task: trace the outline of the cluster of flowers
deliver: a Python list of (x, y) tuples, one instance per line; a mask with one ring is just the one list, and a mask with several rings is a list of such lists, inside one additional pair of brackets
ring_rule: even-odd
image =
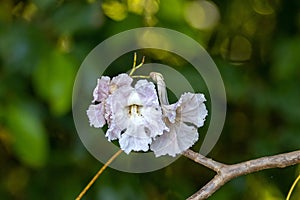
[(176, 103), (172, 104), (168, 102), (166, 86), (162, 74), (151, 71), (150, 76), (157, 86), (157, 92), (154, 84), (144, 79), (138, 80), (134, 86), (132, 86), (133, 78), (127, 74), (121, 74), (111, 79), (107, 76), (103, 76), (97, 80), (97, 85), (93, 93), (93, 100), (87, 111), (90, 124), (96, 128), (100, 128), (107, 124), (108, 129), (105, 135), (109, 141), (119, 139), (119, 144), (121, 149), (128, 154), (132, 151), (144, 151), (152, 150), (157, 157), (163, 155), (176, 156), (191, 147), (198, 139), (198, 133), (197, 128), (203, 126), (205, 118), (207, 115), (207, 110), (204, 103), (205, 99), (203, 94), (184, 93)]

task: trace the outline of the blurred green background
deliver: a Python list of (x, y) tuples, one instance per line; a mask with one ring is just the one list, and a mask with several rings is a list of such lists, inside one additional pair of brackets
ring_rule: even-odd
[[(281, 0), (225, 0), (204, 1), (198, 0), (111, 0), (103, 1), (89, 0), (85, 1), (41, 0), (22, 1), (2, 0), (0, 6), (0, 199), (74, 199), (102, 164), (88, 153), (79, 139), (73, 123), (71, 107), (72, 87), (77, 70), (85, 57), (94, 47), (107, 38), (122, 31), (138, 27), (153, 26), (169, 28), (183, 33), (193, 38), (206, 48), (218, 66), (225, 84), (228, 101), (228, 110), (224, 130), (217, 144), (208, 156), (228, 164), (255, 158), (299, 149), (300, 141), (300, 1), (296, 0), (285, 1)], [(213, 172), (183, 157), (169, 166), (154, 172), (142, 174), (129, 174), (108, 168), (86, 195), (84, 199), (125, 200), (138, 199), (145, 200), (185, 199), (195, 192), (214, 176)], [(210, 198), (219, 200), (246, 199), (280, 200), (285, 197), (293, 181), (300, 172), (299, 165), (282, 169), (272, 169), (238, 178), (226, 184)], [(149, 60), (158, 60), (171, 66), (180, 65), (180, 62), (162, 54), (144, 52)], [(121, 67), (132, 66), (132, 53), (117, 64)], [(300, 184), (293, 193), (293, 199), (300, 199)], [(189, 67), (184, 65), (178, 68), (188, 76)], [(198, 150), (201, 141), (194, 147)], [(201, 134), (200, 141), (205, 137)]]

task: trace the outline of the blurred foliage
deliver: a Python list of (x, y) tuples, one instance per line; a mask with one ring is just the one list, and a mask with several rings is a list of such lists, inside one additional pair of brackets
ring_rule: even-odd
[[(94, 0), (80, 1), (29, 0), (25, 1), (1, 0), (0, 5), (0, 176), (0, 199), (73, 199), (102, 165), (87, 152), (78, 138), (73, 122), (71, 110), (71, 98), (73, 82), (77, 71), (85, 56), (100, 42), (117, 33), (133, 28), (147, 26), (155, 26), (173, 29), (186, 34), (202, 44), (211, 55), (219, 68), (225, 83), (228, 101), (228, 109), (226, 123), (221, 138), (209, 156), (226, 163), (238, 162), (262, 156), (295, 150), (300, 148), (300, 89), (300, 2), (296, 0), (287, 1), (249, 0), (244, 1), (232, 0), (223, 1), (183, 0), (106, 0), (102, 2)], [(184, 158), (181, 158), (171, 165), (158, 171), (145, 174), (128, 174), (108, 168), (88, 193), (86, 199), (185, 199), (196, 191), (214, 176), (212, 172)], [(285, 169), (277, 169), (260, 172), (235, 179), (220, 189), (211, 199), (271, 199), (281, 199), (285, 197), (293, 181), (299, 173), (299, 165)], [(149, 51), (143, 51), (149, 61), (156, 60), (178, 68), (195, 86), (197, 79), (187, 64), (173, 57)], [(119, 66), (126, 67), (132, 65), (132, 54), (127, 54), (124, 59), (114, 62)], [(299, 199), (300, 189), (299, 183), (293, 194), (292, 199)], [(116, 73), (113, 69), (107, 73), (112, 75)]]

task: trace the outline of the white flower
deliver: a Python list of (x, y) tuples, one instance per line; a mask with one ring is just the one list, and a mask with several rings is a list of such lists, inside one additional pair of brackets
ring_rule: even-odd
[(148, 150), (153, 138), (163, 133), (163, 131), (167, 129), (162, 119), (162, 112), (158, 100), (154, 84), (145, 80), (140, 80), (136, 83), (135, 88), (129, 87), (123, 87), (114, 92), (107, 100), (108, 109), (111, 114), (111, 123), (105, 136), (110, 140), (119, 138), (119, 143), (122, 150), (127, 153), (131, 152), (132, 150), (137, 151), (146, 151)]
[(207, 115), (207, 111), (204, 103), (205, 99), (203, 94), (199, 94), (187, 93), (183, 94), (177, 102), (173, 104), (169, 105), (167, 97), (166, 87), (163, 78), (161, 74), (152, 72), (150, 75), (153, 80), (157, 82), (159, 96), (164, 118), (166, 124), (170, 131), (164, 131), (163, 135), (159, 136), (155, 138), (151, 145), (151, 149), (157, 157), (163, 155), (167, 155), (174, 156), (181, 153), (191, 147), (198, 139), (198, 133), (197, 128), (203, 126), (205, 119)]
[(139, 80), (134, 87), (131, 86), (132, 78), (126, 74), (121, 74), (111, 80), (109, 77), (103, 76), (97, 80), (97, 85), (93, 92), (93, 100), (87, 112), (91, 126), (99, 128), (108, 123), (108, 129), (105, 135), (109, 141), (119, 139), (120, 148), (127, 154), (133, 151), (147, 151), (151, 149), (157, 157), (166, 154), (173, 156), (181, 153), (192, 146), (198, 139), (198, 135), (197, 128), (203, 126), (207, 112), (206, 108), (204, 104), (205, 99), (203, 94), (184, 93), (176, 103), (170, 105), (168, 101), (165, 82), (162, 75), (158, 73), (152, 72), (149, 76), (157, 83), (158, 93), (158, 97), (157, 95), (154, 84), (145, 80)]
[(106, 123), (106, 119), (108, 124), (111, 122), (109, 120), (110, 114), (106, 109), (106, 100), (110, 94), (111, 94), (118, 89), (124, 87), (130, 87), (130, 86), (132, 82), (133, 81), (131, 77), (126, 74), (120, 74), (112, 79), (111, 81), (109, 76), (103, 76), (99, 79), (97, 79), (97, 84), (93, 92), (93, 98), (92, 103), (89, 107), (87, 111), (88, 119), (89, 117), (90, 126), (94, 126), (95, 128), (99, 128), (104, 126)]

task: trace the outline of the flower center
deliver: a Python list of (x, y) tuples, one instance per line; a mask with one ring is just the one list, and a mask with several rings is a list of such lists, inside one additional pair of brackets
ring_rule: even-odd
[(141, 116), (141, 115), (140, 109), (142, 106), (134, 104), (133, 104), (129, 106), (128, 109), (128, 113), (130, 117), (136, 117)]

